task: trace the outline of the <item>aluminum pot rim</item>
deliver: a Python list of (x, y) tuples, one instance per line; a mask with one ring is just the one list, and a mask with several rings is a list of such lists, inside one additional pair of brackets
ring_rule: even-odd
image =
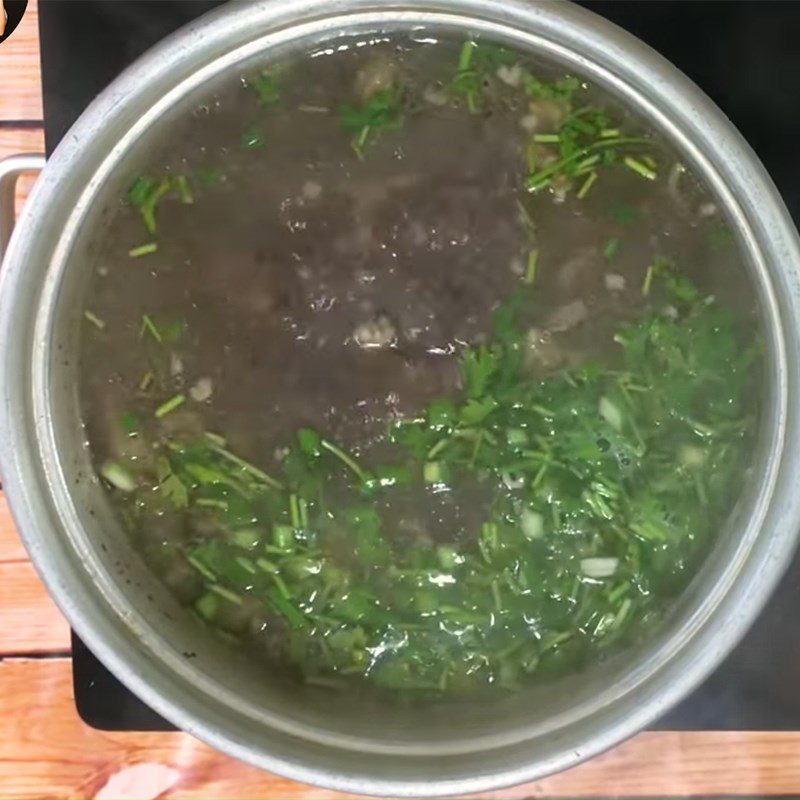
[[(357, 13), (408, 14), (410, 24), (422, 12), (446, 13), (462, 18), (498, 20), (498, 4), (487, 0), (381, 2), (377, 0), (337, 0), (326, 6), (324, 15), (313, 0), (297, 0), (278, 6), (277, 2), (224, 8), (164, 41), (132, 66), (93, 103), (69, 133), (48, 166), (15, 235), (0, 282), (0, 335), (7, 344), (0, 367), (3, 391), (0, 415), (0, 459), (11, 507), (36, 566), (77, 631), (124, 682), (164, 716), (200, 738), (251, 763), (302, 780), (350, 791), (412, 795), (473, 792), (528, 780), (574, 764), (614, 744), (645, 725), (703, 678), (735, 643), (763, 605), (793, 550), (800, 517), (798, 502), (788, 503), (780, 531), (761, 537), (760, 548), (732, 580), (742, 581), (749, 574), (748, 607), (732, 612), (722, 641), (711, 644), (702, 629), (685, 647), (698, 656), (664, 665), (659, 688), (639, 710), (620, 719), (609, 729), (545, 765), (516, 764), (500, 773), (469, 775), (460, 780), (407, 782), (359, 780), (357, 776), (335, 776), (311, 767), (252, 752), (223, 731), (213, 729), (209, 721), (188, 713), (164, 691), (141, 680), (134, 666), (143, 654), (120, 652), (108, 636), (92, 627), (84, 618), (73, 587), (62, 579), (57, 560), (46, 552), (42, 529), (54, 523), (37, 505), (36, 489), (55, 488), (37, 465), (47, 423), (41, 395), (35, 396), (37, 437), (21, 429), (18, 417), (25, 403), (32, 404), (26, 388), (15, 385), (21, 349), (31, 345), (34, 359), (41, 358), (45, 342), (38, 327), (29, 339), (15, 331), (12, 304), (25, 278), (25, 255), (50, 201), (58, 195), (59, 175), (83, 156), (97, 120), (116, 112), (138, 85), (147, 80), (156, 66), (180, 57), (180, 51), (213, 40), (215, 27), (222, 23), (244, 30), (254, 19), (286, 23), (292, 14), (299, 19), (344, 18)], [(582, 8), (551, 3), (533, 6), (520, 2), (507, 2), (498, 24), (536, 25), (541, 32), (562, 24), (585, 46), (586, 58), (604, 56), (619, 64), (621, 75), (635, 68), (651, 76), (653, 93), (673, 105), (682, 102), (694, 111), (693, 125), (686, 124), (708, 148), (707, 158), (719, 159), (721, 153), (745, 167), (742, 176), (727, 175), (729, 184), (740, 192), (749, 188), (776, 238), (761, 249), (800, 272), (800, 252), (795, 232), (779, 196), (751, 151), (715, 106), (667, 62), (626, 33)], [(799, 443), (797, 411), (786, 406), (780, 413), (786, 448)], [(796, 337), (800, 303), (796, 293), (784, 300), (785, 331)], [(797, 384), (796, 366), (783, 356), (786, 387)], [(796, 457), (785, 468), (784, 482), (800, 472)], [(729, 594), (722, 596), (716, 613), (731, 612)], [(701, 654), (697, 652), (704, 635), (707, 643)], [(793, 288), (797, 291), (797, 274), (793, 275)], [(710, 151), (711, 141), (720, 149)]]

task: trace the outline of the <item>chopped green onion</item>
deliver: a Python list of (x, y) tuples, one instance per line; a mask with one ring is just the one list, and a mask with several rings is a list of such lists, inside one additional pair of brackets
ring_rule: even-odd
[(297, 494), (291, 493), (289, 499), (290, 516), (292, 528), (297, 529), (301, 528), (301, 518)]
[(478, 45), (474, 41), (468, 40), (463, 45), (460, 51), (458, 66), (458, 72), (464, 72), (469, 69), (473, 55)]
[(185, 175), (177, 175), (175, 178), (175, 183), (180, 199), (183, 204), (194, 204), (195, 200), (187, 179)]
[(529, 540), (533, 540), (541, 538), (544, 533), (544, 519), (541, 514), (528, 508), (523, 508), (520, 517), (520, 526), (525, 537)]
[(214, 508), (222, 511), (223, 512), (228, 512), (229, 504), (224, 500), (216, 498), (200, 498), (195, 501), (197, 506), (203, 507)]
[(624, 421), (622, 413), (616, 404), (614, 404), (608, 397), (604, 396), (599, 399), (598, 410), (601, 417), (613, 428), (618, 432), (622, 431)]
[(338, 447), (327, 440), (323, 439), (320, 442), (320, 446), (327, 450), (341, 460), (347, 467), (353, 471), (362, 483), (367, 481), (369, 477), (365, 471), (355, 462), (355, 460)]
[(594, 557), (581, 559), (580, 564), (582, 573), (587, 577), (594, 579), (601, 579), (611, 577), (616, 573), (619, 563), (619, 559), (615, 557)]
[(240, 458), (226, 449), (216, 441), (213, 434), (206, 434), (206, 438), (211, 442), (211, 447), (216, 453), (237, 466), (254, 477), (273, 488), (280, 490), (284, 488), (282, 483), (273, 478), (269, 475), (248, 462)]
[(575, 168), (575, 174), (576, 176), (584, 174), (590, 170), (600, 159), (599, 155), (596, 154), (589, 157), (578, 163)]
[(611, 626), (612, 629), (617, 629), (621, 627), (627, 617), (632, 605), (632, 601), (631, 598), (625, 598), (622, 602)]
[(198, 558), (194, 555), (189, 554), (187, 558), (188, 563), (192, 566), (204, 577), (211, 582), (215, 582), (217, 578), (216, 574)]
[(121, 425), (127, 434), (132, 437), (138, 435), (139, 431), (139, 424), (135, 416), (130, 412), (125, 412), (121, 418)]
[(244, 528), (233, 533), (231, 539), (237, 546), (247, 550), (255, 547), (261, 542), (261, 532), (254, 528)]
[(278, 566), (273, 562), (265, 558), (261, 557), (256, 560), (256, 564), (261, 570), (270, 574), (274, 574), (280, 571), (279, 570)]
[(92, 312), (88, 310), (84, 310), (84, 317), (93, 325), (100, 330), (104, 330), (106, 323)]
[(502, 612), (503, 608), (502, 598), (500, 592), (499, 584), (495, 579), (491, 584), (491, 591), (495, 607), (498, 612)]
[(291, 599), (292, 595), (279, 573), (273, 573), (271, 577), (283, 598), (287, 600)]
[(295, 540), (294, 529), (288, 525), (275, 525), (273, 528), (273, 541), (275, 545), (283, 550), (287, 550), (293, 547)]
[(511, 445), (523, 445), (528, 444), (528, 436), (524, 429), (516, 428), (512, 428), (507, 431), (506, 436), (507, 442)]
[(251, 574), (255, 575), (257, 571), (255, 566), (251, 560), (247, 558), (238, 555), (235, 559), (238, 564), (245, 570)]
[(264, 136), (258, 128), (250, 128), (242, 136), (242, 143), (245, 147), (254, 148), (262, 147), (264, 144)]
[(643, 137), (620, 137), (611, 139), (599, 140), (579, 149), (575, 152), (550, 164), (537, 173), (531, 176), (528, 181), (528, 191), (535, 191), (547, 185), (555, 175), (598, 150), (606, 150), (616, 147), (635, 145), (649, 144), (650, 140)]
[(142, 391), (146, 391), (152, 383), (154, 379), (154, 375), (152, 371), (147, 371), (142, 377), (139, 383), (138, 388)]
[(603, 249), (603, 256), (606, 262), (611, 262), (619, 252), (621, 243), (618, 237), (610, 237), (607, 241)]
[(305, 454), (314, 458), (318, 457), (321, 453), (321, 438), (317, 432), (311, 428), (301, 428), (297, 433), (298, 442), (301, 450)]
[(641, 161), (630, 156), (626, 156), (623, 161), (624, 164), (644, 178), (650, 180), (655, 180), (657, 176), (655, 170), (649, 167)]
[(242, 605), (242, 598), (233, 592), (215, 583), (208, 587), (209, 589), (228, 601), (237, 605)]
[(158, 250), (158, 245), (155, 241), (132, 248), (128, 253), (131, 258), (139, 258), (154, 253)]
[(539, 251), (536, 249), (529, 250), (525, 274), (523, 278), (524, 282), (531, 285), (535, 282), (539, 255)]
[(182, 394), (177, 394), (157, 408), (155, 412), (155, 416), (158, 420), (162, 418), (174, 411), (186, 402), (186, 397)]
[(252, 88), (258, 96), (260, 104), (266, 108), (277, 103), (280, 99), (280, 91), (277, 79), (273, 73), (267, 70), (263, 71), (246, 79), (246, 84)]
[(642, 289), (642, 295), (645, 296), (649, 295), (652, 284), (653, 279), (655, 275), (655, 265), (651, 264), (648, 267), (643, 284)]
[(131, 200), (139, 209), (142, 220), (148, 232), (153, 236), (156, 232), (156, 220), (155, 215), (158, 204), (165, 195), (170, 191), (172, 184), (169, 178), (164, 178), (157, 183), (149, 177), (143, 176), (136, 181), (128, 194)]
[(301, 497), (298, 502), (300, 515), (300, 527), (304, 528), (308, 528), (309, 524), (308, 503), (305, 499)]
[(154, 340), (161, 344), (163, 340), (161, 333), (152, 318), (145, 313), (142, 317), (142, 323), (140, 328), (139, 337), (143, 338), (144, 334), (148, 333), (152, 336)]
[(535, 134), (533, 137), (534, 142), (542, 144), (553, 143), (559, 143), (561, 139), (560, 134)]
[(131, 492), (135, 490), (138, 485), (136, 480), (126, 469), (116, 462), (110, 461), (106, 461), (100, 469), (100, 474), (105, 480), (116, 488), (124, 492)]
[(440, 565), (443, 570), (451, 571), (460, 564), (464, 562), (464, 557), (458, 554), (454, 547), (447, 545), (440, 545), (437, 549), (437, 557)]
[(196, 601), (195, 606), (196, 611), (207, 621), (212, 621), (216, 615), (219, 607), (219, 600), (217, 596), (209, 592)]
[(429, 484), (437, 484), (443, 482), (443, 471), (441, 462), (437, 461), (429, 461), (424, 464), (423, 471), (423, 477), (425, 482)]
[(598, 174), (596, 171), (592, 171), (581, 186), (576, 195), (578, 199), (584, 199), (598, 178)]
[(352, 142), (352, 148), (360, 159), (363, 159), (363, 150), (369, 137), (371, 126), (365, 125), (355, 137)]

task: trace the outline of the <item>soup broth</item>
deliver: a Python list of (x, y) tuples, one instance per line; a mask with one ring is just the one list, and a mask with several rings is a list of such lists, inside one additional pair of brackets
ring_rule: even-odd
[(648, 634), (696, 571), (741, 488), (757, 408), (750, 387), (759, 349), (752, 295), (734, 240), (712, 197), (656, 134), (595, 86), (492, 43), (396, 39), (351, 42), (254, 70), (185, 113), (131, 183), (103, 233), (85, 309), (81, 367), (81, 408), (98, 471), (134, 543), (169, 588), (218, 634), (299, 680), (337, 689), (372, 686), (392, 692), (458, 694), (494, 687), (507, 691), (572, 671)]

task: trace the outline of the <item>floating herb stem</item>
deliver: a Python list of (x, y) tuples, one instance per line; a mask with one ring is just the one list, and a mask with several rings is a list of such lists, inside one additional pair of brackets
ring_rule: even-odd
[(105, 322), (91, 311), (86, 309), (84, 312), (84, 317), (93, 325), (99, 330), (104, 330), (106, 326)]
[(154, 413), (154, 414), (157, 419), (161, 419), (174, 411), (186, 402), (186, 397), (182, 394), (177, 394), (158, 407)]
[(132, 248), (128, 253), (131, 258), (138, 258), (155, 253), (158, 249), (158, 244), (155, 242), (151, 242)]
[(656, 170), (648, 166), (642, 161), (630, 156), (624, 158), (624, 164), (629, 168), (647, 180), (655, 180), (657, 176)]
[(598, 178), (598, 174), (596, 171), (592, 171), (585, 180), (579, 189), (576, 195), (578, 199), (584, 199)]
[(366, 482), (369, 476), (358, 464), (355, 460), (340, 448), (328, 440), (324, 439), (320, 442), (321, 447), (327, 450), (341, 461), (358, 477), (361, 482)]
[(535, 282), (536, 275), (539, 256), (539, 251), (535, 249), (529, 251), (526, 267), (525, 274), (523, 278), (524, 282), (531, 285)]
[(157, 342), (162, 344), (163, 340), (161, 333), (150, 315), (144, 314), (142, 317), (142, 322), (140, 328), (139, 337), (143, 338), (146, 332)]

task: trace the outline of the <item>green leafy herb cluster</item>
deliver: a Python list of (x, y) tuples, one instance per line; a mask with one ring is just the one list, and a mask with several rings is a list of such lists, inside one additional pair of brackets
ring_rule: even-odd
[[(189, 584), (181, 589), (201, 617), (239, 640), (272, 631), (281, 640), (281, 653), (309, 681), (331, 686), (355, 677), (392, 690), (464, 692), (491, 685), (515, 690), (530, 676), (576, 667), (598, 650), (643, 631), (658, 620), (662, 601), (679, 590), (729, 507), (741, 481), (747, 432), (753, 425), (744, 408), (756, 349), (740, 345), (732, 317), (665, 261), (650, 269), (642, 293), (658, 301), (642, 319), (619, 328), (620, 362), (615, 368), (593, 363), (545, 377), (533, 377), (525, 364), (525, 336), (518, 318), (528, 299), (529, 286), (497, 310), (491, 343), (462, 353), (463, 393), (433, 401), (418, 418), (395, 423), (390, 432), (397, 456), (392, 464), (367, 466), (313, 429), (300, 429), (276, 477), (239, 458), (213, 433), (189, 442), (161, 441), (156, 472), (137, 481), (122, 465), (106, 465), (103, 474), (121, 493), (131, 493), (138, 514), (151, 514), (154, 503), (186, 518), (187, 532), (179, 543), (160, 544), (151, 555), (170, 575), (181, 565)], [(449, 540), (447, 531), (429, 531), (438, 546), (405, 539), (387, 528), (381, 510), (397, 491), (446, 492), (461, 486), (477, 486), (489, 496), (484, 520), (463, 540)]]
[[(487, 109), (499, 86), (498, 69), (518, 69), (521, 91), (529, 98), (550, 101), (563, 109), (563, 120), (553, 131), (534, 134), (527, 149), (527, 190), (534, 192), (550, 186), (557, 180), (580, 181), (577, 196), (583, 199), (597, 179), (599, 167), (621, 163), (646, 179), (656, 178), (656, 163), (648, 153), (638, 158), (632, 154), (652, 145), (648, 138), (625, 135), (614, 126), (605, 110), (591, 106), (573, 107), (585, 87), (577, 78), (569, 77), (553, 81), (543, 81), (524, 67), (519, 54), (505, 48), (469, 40), (461, 47), (456, 73), (447, 88), (450, 98), (462, 100), (471, 113), (479, 113)], [(363, 103), (341, 105), (338, 114), (341, 127), (352, 135), (351, 144), (359, 158), (363, 158), (365, 148), (383, 132), (403, 127), (410, 89), (397, 80), (392, 86), (377, 91)], [(194, 195), (188, 178), (184, 175), (141, 175), (129, 190), (129, 201), (138, 209), (147, 232), (154, 237), (157, 231), (157, 210), (164, 199), (174, 195), (184, 204), (194, 204)], [(256, 95), (262, 108), (271, 108), (281, 101), (279, 81), (274, 71), (264, 70), (246, 78), (244, 82)], [(247, 148), (263, 148), (265, 141), (261, 126), (253, 125), (243, 132), (241, 142)], [(130, 257), (142, 257), (158, 251), (157, 242), (152, 241), (130, 249)], [(218, 183), (220, 178), (216, 171), (206, 170), (199, 173), (199, 180), (207, 187)]]
[(275, 105), (280, 102), (280, 88), (277, 76), (273, 71), (267, 70), (263, 70), (248, 77), (245, 82), (256, 94), (261, 105), (267, 108)]
[(518, 55), (507, 49), (492, 45), (481, 45), (469, 39), (463, 45), (460, 52), (456, 74), (450, 83), (449, 90), (452, 97), (462, 99), (471, 113), (478, 113), (486, 107), (487, 97), (497, 81), (497, 70), (502, 67), (510, 67), (517, 63)]
[[(530, 191), (537, 191), (549, 186), (558, 178), (581, 181), (576, 195), (582, 200), (597, 179), (599, 168), (621, 162), (627, 167), (645, 179), (652, 180), (657, 177), (655, 160), (647, 154), (637, 159), (630, 152), (653, 146), (648, 138), (623, 135), (617, 127), (610, 127), (611, 121), (604, 110), (590, 106), (586, 106), (569, 113), (555, 132), (534, 135), (528, 151), (528, 165), (530, 174), (527, 185)], [(557, 157), (548, 152), (544, 160), (535, 145), (546, 145), (557, 150)]]
[(370, 140), (374, 140), (382, 131), (397, 129), (402, 126), (404, 118), (404, 90), (398, 84), (375, 92), (368, 101), (358, 106), (344, 105), (340, 107), (339, 116), (342, 127), (353, 134), (352, 146), (359, 158), (363, 157), (363, 151)]
[(599, 167), (621, 163), (649, 181), (656, 178), (656, 163), (650, 154), (635, 158), (634, 153), (652, 146), (650, 139), (625, 135), (613, 122), (605, 110), (590, 105), (574, 106), (586, 87), (579, 79), (572, 76), (553, 81), (544, 81), (529, 71), (515, 52), (493, 45), (481, 44), (469, 40), (461, 48), (456, 74), (449, 86), (450, 96), (463, 98), (470, 113), (480, 113), (486, 109), (497, 92), (499, 69), (512, 69), (518, 71), (517, 80), (530, 100), (547, 101), (556, 107), (551, 116), (560, 121), (549, 131), (543, 131), (533, 135), (527, 151), (529, 174), (527, 186), (530, 191), (537, 191), (552, 185), (556, 179), (579, 181), (578, 199), (585, 197), (597, 179)]
[[(156, 216), (159, 205), (165, 199), (171, 196), (176, 197), (182, 204), (191, 205), (195, 200), (188, 178), (183, 174), (176, 175), (165, 175), (159, 178), (155, 178), (149, 175), (143, 175), (137, 178), (129, 190), (128, 197), (132, 205), (138, 209), (145, 228), (151, 236), (156, 236), (157, 226)], [(158, 244), (154, 241), (133, 248), (128, 252), (131, 257), (141, 257), (156, 252)]]

